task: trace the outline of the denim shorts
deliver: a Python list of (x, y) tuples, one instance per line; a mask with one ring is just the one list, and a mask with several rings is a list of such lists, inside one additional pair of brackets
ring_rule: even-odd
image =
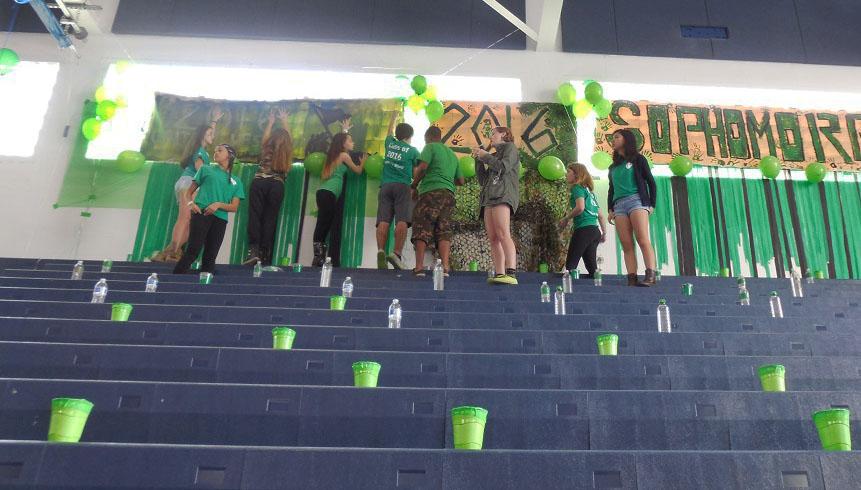
[(614, 214), (618, 216), (629, 216), (633, 211), (641, 209), (644, 210), (649, 211), (649, 207), (642, 204), (641, 200), (639, 195), (635, 194), (634, 195), (628, 196), (615, 201), (613, 208)]
[(193, 182), (193, 178), (189, 176), (182, 176), (176, 181), (174, 189), (175, 195), (178, 203), (181, 207), (186, 205), (184, 192), (191, 186)]

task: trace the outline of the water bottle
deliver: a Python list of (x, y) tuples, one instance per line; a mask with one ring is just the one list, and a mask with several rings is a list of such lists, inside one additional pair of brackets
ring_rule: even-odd
[(108, 273), (111, 271), (112, 267), (112, 260), (104, 260), (102, 264), (101, 271), (103, 273)]
[(597, 288), (602, 286), (602, 274), (601, 269), (600, 267), (595, 270), (593, 277), (594, 279), (594, 284)]
[(402, 309), (398, 299), (394, 299), (389, 307), (388, 312), (388, 328), (398, 329), (401, 327)]
[(146, 282), (145, 292), (149, 293), (156, 292), (157, 290), (159, 280), (158, 279), (157, 273), (152, 273), (148, 278)]
[(739, 276), (737, 279), (737, 285), (740, 290), (743, 287), (747, 288), (746, 287), (746, 280), (743, 276)]
[(351, 277), (347, 276), (344, 281), (342, 285), (342, 295), (347, 298), (351, 298), (353, 290), (353, 283)]
[(666, 333), (671, 333), (671, 326), (670, 311), (665, 299), (661, 299), (657, 308), (657, 316), (658, 328), (659, 332)]
[(492, 265), (488, 268), (487, 273), (488, 280), (489, 279), (491, 279), (495, 277), (495, 270), (493, 266)]
[(550, 290), (549, 286), (546, 281), (542, 282), (540, 288), (541, 303), (549, 303), (550, 301)]
[(332, 268), (331, 258), (326, 256), (325, 262), (321, 269), (320, 287), (329, 287), (331, 282)]
[(94, 288), (91, 303), (96, 303), (100, 304), (104, 302), (108, 292), (108, 288), (107, 283), (105, 278), (101, 278), (96, 284)]
[(255, 264), (253, 270), (253, 277), (256, 278), (260, 278), (262, 275), (263, 270), (262, 267), (261, 262), (258, 260)]
[(565, 304), (565, 294), (562, 287), (558, 286), (555, 293), (554, 302), (554, 313), (557, 315), (566, 315)]
[(563, 267), (562, 276), (562, 287), (564, 293), (569, 294), (573, 293), (573, 281), (569, 271)]
[(783, 318), (783, 313), (781, 301), (776, 291), (771, 291), (769, 300), (771, 315), (774, 318)]
[(793, 269), (790, 276), (791, 284), (792, 296), (795, 298), (801, 298), (804, 296), (803, 293), (801, 276), (797, 269)]
[(748, 290), (744, 284), (740, 284), (738, 291), (738, 301), (740, 305), (745, 306), (750, 306), (750, 298)]
[(84, 265), (83, 261), (77, 261), (73, 268), (71, 279), (74, 280), (80, 280), (83, 278), (84, 270)]
[(660, 270), (655, 270), (655, 280), (656, 282), (660, 282), (662, 277), (661, 272)]
[(433, 289), (436, 291), (444, 291), (444, 270), (440, 259), (436, 259), (436, 261), (433, 270)]
[(805, 277), (807, 285), (808, 284), (812, 284), (815, 282), (814, 279), (814, 275), (811, 270), (812, 269), (808, 268), (805, 273)]

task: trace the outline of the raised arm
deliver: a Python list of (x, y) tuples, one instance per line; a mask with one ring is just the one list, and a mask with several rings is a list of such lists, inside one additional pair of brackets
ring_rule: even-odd
[(366, 160), (368, 156), (367, 153), (363, 153), (358, 165), (354, 163), (352, 158), (347, 152), (342, 152), (339, 158), (340, 163), (344, 164), (352, 171), (357, 174), (361, 174)]
[(477, 151), (479, 160), (488, 165), (489, 168), (497, 172), (502, 172), (509, 171), (516, 168), (519, 163), (519, 158), (517, 150), (514, 144), (508, 143), (502, 146), (500, 150), (495, 155), (480, 149)]
[(386, 134), (388, 136), (393, 136), (395, 128), (399, 114), (399, 111), (391, 111), (389, 123)]

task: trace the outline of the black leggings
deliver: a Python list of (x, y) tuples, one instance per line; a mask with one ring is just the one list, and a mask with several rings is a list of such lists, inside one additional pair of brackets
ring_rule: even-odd
[(276, 230), (279, 215), (284, 196), (284, 182), (274, 178), (255, 178), (252, 182), (249, 193), (249, 209), (247, 229), (249, 248), (257, 250), (265, 264), (270, 264), (274, 247)]
[(601, 234), (599, 226), (586, 226), (581, 228), (576, 229), (572, 234), (569, 244), (566, 261), (566, 269), (573, 270), (577, 268), (582, 257), (588, 273), (586, 277), (591, 278), (597, 268), (597, 259), (596, 257), (597, 249), (600, 243)]
[(321, 189), (316, 192), (316, 202), (318, 210), (318, 215), (316, 224), (313, 235), (313, 240), (315, 243), (324, 242), (332, 227), (333, 222), (337, 214), (337, 206), (338, 200), (332, 192), (324, 189)]
[(188, 273), (192, 264), (203, 249), (203, 255), (200, 272), (214, 272), (216, 259), (224, 237), (227, 225), (227, 221), (214, 215), (192, 214), (190, 223), (189, 238), (184, 252), (181, 259), (177, 263), (173, 271), (176, 275)]

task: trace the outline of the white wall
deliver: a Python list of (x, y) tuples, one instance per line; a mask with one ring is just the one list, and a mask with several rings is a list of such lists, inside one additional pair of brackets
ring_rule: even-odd
[[(593, 79), (601, 81), (716, 86), (800, 89), (854, 92), (861, 77), (861, 68), (824, 66), (586, 55), (553, 52), (480, 50), (399, 46), (358, 45), (129, 36), (101, 35), (95, 27), (86, 42), (77, 44), (80, 58), (58, 50), (51, 37), (40, 35), (12, 34), (8, 47), (16, 50), (24, 60), (61, 62), (61, 68), (35, 154), (30, 158), (0, 157), (0, 194), (5, 204), (0, 212), (4, 238), (0, 243), (0, 256), (21, 257), (106, 258), (123, 259), (132, 248), (138, 219), (138, 211), (94, 209), (92, 218), (80, 218), (80, 209), (70, 208), (53, 209), (68, 161), (73, 139), (63, 137), (64, 128), (80, 121), (81, 104), (100, 83), (110, 62), (128, 58), (140, 62), (388, 73), (409, 73), (512, 77), (521, 79), (523, 101), (553, 101), (556, 85), (568, 79)], [(105, 18), (96, 18), (98, 26), (111, 25)], [(535, 17), (534, 0), (530, 0), (529, 16)], [(537, 27), (537, 18), (527, 20)], [(110, 7), (103, 15), (110, 15)]]

